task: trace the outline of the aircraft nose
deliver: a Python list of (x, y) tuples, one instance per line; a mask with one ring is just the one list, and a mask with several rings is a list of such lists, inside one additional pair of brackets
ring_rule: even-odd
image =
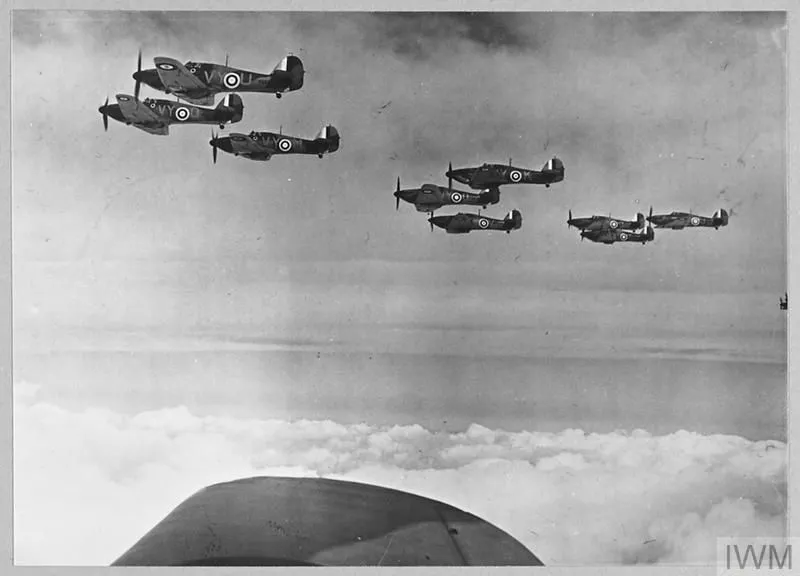
[(233, 148), (231, 142), (229, 138), (225, 137), (226, 138), (212, 138), (208, 143), (213, 147), (218, 148), (226, 152), (231, 153)]
[(446, 228), (451, 220), (452, 216), (433, 216), (428, 219), (429, 222), (434, 225), (441, 228)]
[(394, 196), (407, 202), (412, 202), (416, 195), (416, 191), (412, 190), (401, 190), (394, 192)]

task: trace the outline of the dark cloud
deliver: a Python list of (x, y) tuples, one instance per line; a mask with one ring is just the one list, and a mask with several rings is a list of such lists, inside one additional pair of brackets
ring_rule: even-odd
[(454, 52), (459, 49), (458, 42), (465, 42), (486, 51), (506, 50), (513, 51), (536, 50), (541, 44), (541, 40), (535, 32), (538, 27), (526, 28), (520, 24), (521, 19), (527, 21), (527, 16), (510, 13), (396, 13), (374, 14), (371, 18), (371, 25), (365, 31), (365, 45), (390, 51), (401, 57), (413, 60), (424, 60), (436, 55), (443, 50)]

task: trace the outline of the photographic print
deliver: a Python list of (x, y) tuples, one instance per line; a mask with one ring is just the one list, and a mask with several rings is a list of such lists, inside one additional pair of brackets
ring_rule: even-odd
[(787, 536), (787, 133), (786, 12), (295, 12), (46, 10), (11, 12), (14, 564), (21, 565), (491, 566), (712, 565), (717, 559), (717, 538)]

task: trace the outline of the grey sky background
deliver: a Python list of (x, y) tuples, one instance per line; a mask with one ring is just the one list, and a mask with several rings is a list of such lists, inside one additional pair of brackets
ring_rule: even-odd
[[(182, 337), (202, 326), (237, 337), (249, 322), (257, 332), (277, 321), (280, 337), (305, 339), (309, 319), (328, 325), (318, 335), (356, 325), (367, 343), (384, 324), (505, 325), (503, 315), (527, 326), (567, 323), (582, 329), (582, 345), (600, 349), (610, 334), (618, 338), (632, 321), (646, 330), (677, 329), (675, 336), (707, 338), (710, 329), (743, 330), (738, 351), (753, 349), (757, 333), (773, 335), (782, 317), (774, 312), (775, 297), (785, 289), (784, 43), (781, 14), (497, 14), (482, 25), (465, 15), (268, 14), (19, 13), (14, 27), (14, 242), (17, 328), (23, 332), (43, 321), (48, 328), (107, 330), (145, 328), (152, 347), (154, 329)], [(228, 52), (234, 65), (268, 71), (289, 49), (304, 58), (309, 72), (305, 88), (280, 100), (261, 95), (245, 95), (245, 119), (233, 130), (276, 129), (311, 137), (324, 121), (340, 127), (343, 149), (328, 158), (284, 158), (261, 164), (225, 156), (212, 166), (207, 127), (176, 127), (168, 138), (155, 138), (115, 123), (103, 134), (97, 107), (106, 94), (133, 90), (130, 70), (141, 45), (147, 62), (158, 53), (199, 60), (222, 60)], [(448, 160), (458, 166), (513, 157), (517, 163), (538, 168), (552, 153), (564, 158), (566, 181), (553, 187), (508, 187), (492, 214), (519, 207), (526, 218), (522, 234), (451, 236), (430, 233), (424, 218), (405, 206), (396, 214), (391, 193), (397, 175), (405, 185), (442, 181)], [(565, 226), (566, 214), (613, 213), (627, 218), (653, 205), (658, 212), (690, 208), (707, 215), (722, 206), (735, 213), (728, 229), (659, 233), (653, 245), (609, 247), (580, 242)], [(404, 339), (435, 354), (440, 344), (435, 336)], [(46, 87), (57, 74), (61, 85), (57, 100)], [(249, 37), (268, 38), (255, 49)]]
[[(274, 469), (351, 474), (440, 497), (460, 484), (471, 486), (474, 497), (458, 504), (489, 514), (480, 457), (458, 470), (438, 470), (434, 453), (474, 425), (492, 428), (480, 446), (493, 444), (498, 429), (570, 436), (572, 428), (599, 434), (577, 461), (572, 443), (554, 439), (556, 464), (527, 456), (535, 471), (515, 469), (516, 451), (497, 453), (519, 476), (512, 477), (557, 492), (567, 474), (581, 477), (570, 489), (580, 493), (600, 465), (612, 491), (634, 464), (645, 470), (662, 450), (687, 451), (682, 428), (704, 440), (691, 446), (728, 444), (714, 434), (734, 434), (749, 440), (714, 454), (737, 463), (715, 477), (704, 477), (706, 447), (690, 459), (709, 494), (692, 484), (642, 497), (654, 488), (649, 476), (632, 486), (628, 501), (673, 506), (676, 517), (640, 520), (624, 526), (641, 540), (619, 549), (605, 540), (607, 511), (596, 509), (588, 496), (573, 504), (576, 521), (538, 532), (551, 534), (551, 540), (531, 540), (526, 524), (509, 516), (516, 503), (508, 500), (493, 519), (547, 558), (562, 562), (678, 561), (703, 555), (675, 542), (655, 552), (636, 548), (650, 535), (696, 515), (706, 536), (735, 525), (741, 514), (774, 532), (783, 520), (786, 472), (779, 466), (756, 478), (749, 462), (768, 440), (786, 441), (786, 314), (777, 308), (786, 286), (785, 17), (780, 13), (352, 14), (16, 12), (12, 56), (15, 382), (37, 390), (18, 406), (18, 454), (26, 454), (15, 473), (41, 480), (46, 445), (78, 450), (76, 477), (102, 471), (83, 487), (53, 497), (80, 502), (91, 488), (105, 503), (127, 495), (141, 502), (168, 484), (170, 497), (155, 498), (145, 516), (129, 511), (102, 556), (69, 541), (47, 549), (46, 561), (109, 561), (201, 483)], [(279, 157), (263, 164), (221, 154), (213, 166), (207, 126), (173, 126), (169, 137), (156, 137), (113, 121), (104, 133), (98, 111), (106, 96), (132, 92), (137, 50), (142, 47), (144, 67), (157, 55), (223, 63), (268, 73), (288, 51), (302, 57), (307, 70), (304, 88), (281, 98), (244, 93), (244, 120), (222, 132), (283, 129), (284, 133), (311, 138), (324, 123), (332, 123), (342, 135), (341, 150), (324, 158)], [(398, 175), (404, 188), (428, 182), (446, 185), (445, 170), (510, 157), (516, 165), (539, 169), (555, 153), (566, 163), (566, 181), (548, 188), (522, 185), (502, 189), (501, 203), (485, 211), (500, 218), (511, 208), (522, 210), (522, 229), (510, 235), (430, 233), (425, 217), (391, 197)], [(419, 475), (399, 471), (388, 445), (381, 463), (341, 469), (309, 448), (309, 458), (243, 461), (202, 475), (194, 456), (211, 434), (211, 448), (223, 460), (242, 433), (257, 444), (263, 433), (242, 432), (236, 419), (280, 419), (289, 436), (306, 418), (325, 432), (334, 422), (370, 444), (404, 425), (397, 437), (416, 436), (420, 425), (437, 438), (417, 440)], [(660, 231), (648, 246), (581, 243), (566, 215), (612, 214), (631, 219), (636, 212), (690, 210), (708, 216), (721, 207), (733, 213), (727, 229)], [(33, 489), (20, 494), (23, 543), (18, 548), (30, 563), (42, 562), (33, 528), (73, 516), (65, 508), (52, 513)], [(638, 460), (603, 463), (607, 443), (620, 447), (617, 427), (658, 435)], [(179, 434), (177, 443), (134, 449), (134, 438)], [(575, 532), (585, 510), (594, 521), (586, 534), (596, 544), (578, 552), (583, 541)], [(86, 436), (109, 439), (81, 452)], [(90, 523), (74, 531), (89, 542)], [(141, 96), (166, 97), (143, 86)], [(740, 496), (756, 508), (740, 511)]]

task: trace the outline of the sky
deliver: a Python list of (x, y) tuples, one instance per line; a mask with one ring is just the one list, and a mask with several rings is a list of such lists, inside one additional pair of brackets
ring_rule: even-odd
[[(19, 11), (13, 17), (12, 112), (15, 440), (15, 561), (24, 564), (108, 564), (190, 493), (211, 482), (258, 474), (336, 475), (435, 496), (496, 523), (550, 564), (708, 561), (716, 549), (699, 545), (736, 528), (782, 533), (786, 495), (786, 321), (776, 302), (786, 289), (785, 15), (778, 13), (547, 13), (503, 14), (172, 13)], [(283, 157), (262, 164), (223, 154), (212, 164), (209, 126), (178, 126), (161, 138), (112, 121), (106, 133), (97, 107), (120, 91), (131, 93), (138, 49), (147, 68), (158, 55), (270, 71), (289, 51), (303, 59), (307, 72), (303, 89), (283, 96), (244, 94), (244, 120), (222, 132), (268, 130), (311, 138), (325, 122), (337, 126), (342, 148), (325, 158)], [(518, 232), (446, 236), (406, 204), (395, 211), (394, 186), (446, 185), (445, 169), (498, 161), (538, 169), (554, 154), (566, 164), (566, 180), (550, 187), (510, 186), (485, 214), (499, 218), (515, 207), (525, 218)], [(723, 207), (733, 215), (726, 228), (657, 232), (651, 244), (605, 246), (582, 241), (566, 224), (567, 214), (632, 216), (689, 209), (706, 216)], [(54, 473), (71, 478), (47, 497), (41, 493)], [(624, 500), (632, 511), (620, 523), (611, 510)], [(486, 497), (489, 480), (505, 487)], [(142, 96), (165, 97), (143, 85)]]

